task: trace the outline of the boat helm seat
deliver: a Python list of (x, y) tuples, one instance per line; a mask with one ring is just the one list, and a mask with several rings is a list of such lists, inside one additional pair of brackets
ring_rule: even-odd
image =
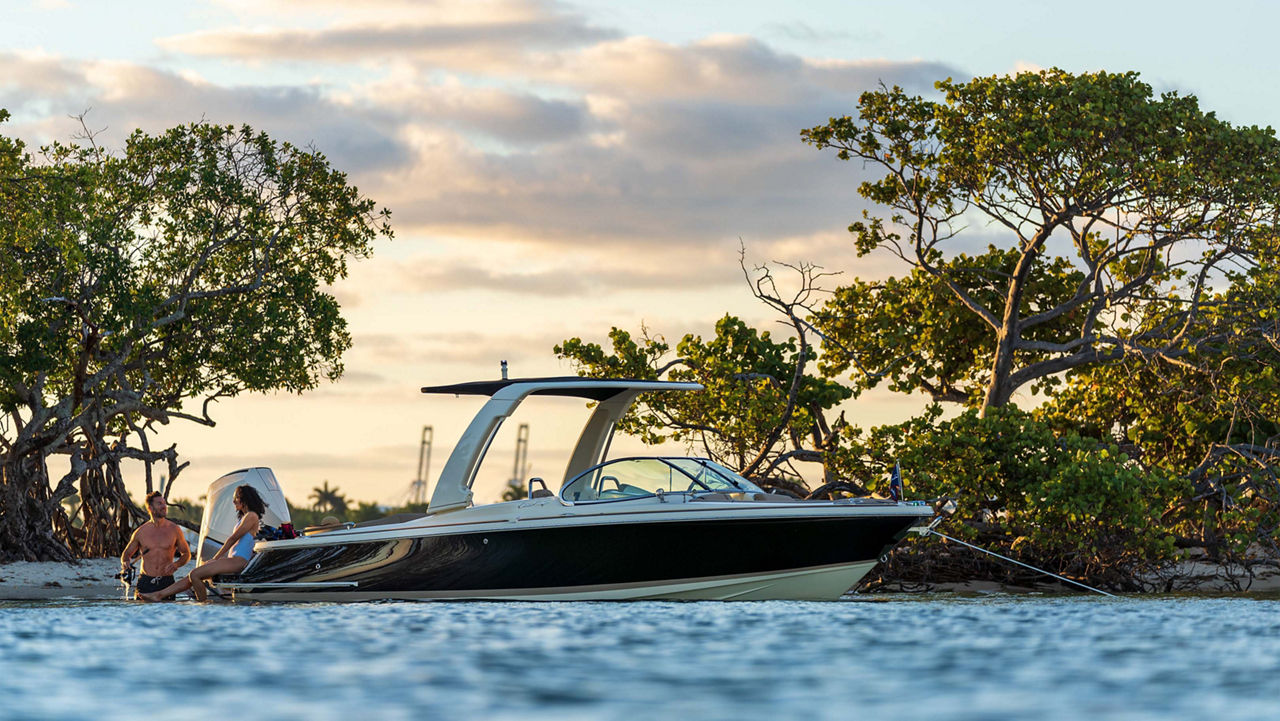
[(531, 477), (528, 482), (528, 498), (533, 499), (551, 497), (554, 495), (549, 489), (544, 479), (537, 477)]

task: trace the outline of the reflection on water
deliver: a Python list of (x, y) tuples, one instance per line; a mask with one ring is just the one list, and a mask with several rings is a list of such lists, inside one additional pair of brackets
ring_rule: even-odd
[(154, 606), (114, 602), (0, 603), (0, 718), (66, 719), (172, 717), (215, 717), (337, 719), (632, 719), (637, 718), (780, 719), (1259, 719), (1280, 717), (1280, 605), (1260, 599), (1128, 599), (1012, 597), (936, 598), (872, 602), (820, 603), (400, 603), (228, 606), (177, 603)]

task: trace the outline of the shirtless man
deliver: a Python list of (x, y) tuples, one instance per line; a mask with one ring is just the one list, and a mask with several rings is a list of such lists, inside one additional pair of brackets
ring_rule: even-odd
[(121, 557), (122, 572), (128, 568), (135, 556), (140, 553), (142, 557), (142, 570), (135, 587), (135, 594), (153, 592), (165, 588), (174, 582), (172, 574), (190, 560), (191, 554), (184, 534), (178, 525), (167, 519), (167, 502), (161, 493), (153, 491), (146, 496), (146, 505), (151, 519), (136, 530)]

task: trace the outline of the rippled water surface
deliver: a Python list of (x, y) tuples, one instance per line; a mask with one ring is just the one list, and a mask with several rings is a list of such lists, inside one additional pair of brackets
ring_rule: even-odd
[(935, 597), (869, 602), (809, 603), (404, 603), (229, 606), (180, 603), (157, 605), (105, 602), (0, 602), (0, 717), (44, 719), (169, 718), (420, 719), (618, 719), (651, 718), (745, 719), (1271, 719), (1280, 717), (1280, 605), (1267, 599)]

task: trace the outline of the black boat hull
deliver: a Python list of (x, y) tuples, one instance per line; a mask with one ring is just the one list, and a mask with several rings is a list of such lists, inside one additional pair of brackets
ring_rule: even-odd
[(262, 549), (242, 575), (228, 584), (240, 599), (288, 600), (437, 599), (781, 599), (833, 600), (850, 588), (873, 566), (877, 558), (921, 519), (915, 516), (856, 514), (828, 517), (737, 518), (544, 526), (449, 533), (428, 529), (365, 541), (353, 538), (317, 545), (278, 543)]

